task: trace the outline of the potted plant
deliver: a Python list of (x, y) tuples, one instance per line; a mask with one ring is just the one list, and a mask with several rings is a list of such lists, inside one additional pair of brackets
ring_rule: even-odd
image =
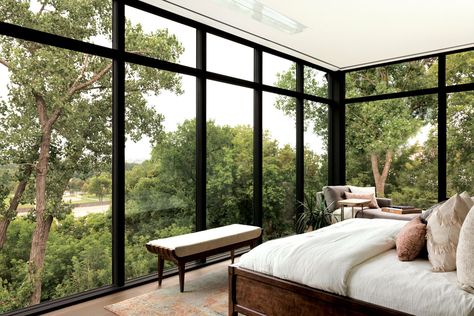
[(332, 213), (326, 205), (324, 199), (318, 199), (314, 193), (309, 195), (305, 194), (304, 203), (300, 202), (298, 203), (302, 208), (302, 212), (299, 216), (297, 222), (297, 229), (299, 232), (316, 230), (317, 229), (328, 226), (335, 222), (335, 218)]

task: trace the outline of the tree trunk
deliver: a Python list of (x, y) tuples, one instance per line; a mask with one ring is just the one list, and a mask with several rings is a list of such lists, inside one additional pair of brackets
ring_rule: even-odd
[(391, 165), (391, 163), (393, 158), (393, 154), (390, 150), (386, 152), (385, 162), (383, 168), (382, 173), (380, 173), (379, 168), (379, 158), (377, 154), (371, 154), (371, 160), (372, 170), (376, 187), (377, 197), (384, 197), (384, 189)]
[(51, 141), (52, 127), (60, 115), (62, 109), (56, 109), (52, 115), (48, 118), (45, 101), (41, 95), (35, 94), (37, 108), (42, 134), (41, 142), (38, 161), (36, 167), (36, 190), (35, 195), (36, 225), (33, 233), (29, 264), (29, 275), (33, 288), (30, 300), (31, 305), (40, 303), (41, 297), (42, 275), (46, 249), (46, 246), (53, 217), (46, 214), (46, 208), (47, 204), (46, 195), (46, 189), (48, 168), (49, 156)]
[(37, 215), (36, 221), (36, 225), (32, 240), (32, 245), (30, 255), (30, 264), (29, 269), (30, 279), (32, 283), (33, 288), (32, 293), (30, 300), (30, 304), (32, 305), (40, 303), (41, 298), (42, 276), (43, 269), (47, 242), (53, 218), (50, 214), (45, 217), (41, 216), (41, 220)]
[(9, 214), (16, 213), (17, 208), (19, 204), (21, 198), (26, 188), (27, 183), (32, 171), (31, 165), (29, 165), (25, 168), (22, 180), (20, 180), (16, 188), (15, 193), (13, 197), (10, 201), (9, 207), (7, 211), (7, 215), (0, 222), (0, 250), (2, 249), (6, 241), (7, 235), (7, 230), (10, 223), (12, 217), (8, 216)]

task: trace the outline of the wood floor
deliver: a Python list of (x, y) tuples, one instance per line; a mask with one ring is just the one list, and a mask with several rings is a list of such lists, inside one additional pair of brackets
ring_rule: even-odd
[[(133, 297), (153, 291), (158, 287), (157, 282), (153, 282), (145, 285), (99, 298), (58, 310), (44, 315), (53, 316), (71, 315), (78, 316), (109, 316), (114, 314), (102, 308), (107, 305), (116, 303)], [(228, 260), (199, 269), (191, 271), (186, 273), (185, 278), (186, 281), (198, 278), (220, 269), (227, 270), (227, 268), (230, 264), (230, 260)], [(163, 280), (162, 287), (179, 286), (178, 276), (174, 276)]]

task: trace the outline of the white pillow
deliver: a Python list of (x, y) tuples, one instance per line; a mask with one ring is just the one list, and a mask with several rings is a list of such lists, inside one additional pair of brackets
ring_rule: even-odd
[(470, 209), (474, 206), (474, 202), (471, 198), (469, 194), (465, 191), (459, 195), (461, 196), (459, 197), (463, 198), (463, 199), (466, 203), (469, 209)]
[(458, 244), (460, 231), (469, 209), (464, 200), (460, 195), (456, 194), (447, 201), (434, 213), (428, 218), (427, 229), (427, 247), (429, 260), (433, 267), (433, 271), (444, 272), (456, 270), (456, 249)]
[(459, 241), (456, 254), (456, 258), (457, 274), (458, 282), (462, 289), (466, 291), (474, 294), (474, 205), (470, 210), (462, 226), (460, 233)]
[(351, 193), (362, 194), (376, 194), (376, 188), (374, 187), (366, 187), (350, 186), (349, 184), (348, 188), (349, 187)]

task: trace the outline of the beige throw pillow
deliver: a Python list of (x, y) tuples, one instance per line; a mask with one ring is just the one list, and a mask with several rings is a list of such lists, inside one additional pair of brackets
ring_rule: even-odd
[(465, 191), (464, 192), (460, 194), (461, 198), (463, 198), (463, 199), (466, 203), (469, 209), (470, 209), (474, 206), (474, 202), (471, 198), (469, 194)]
[(368, 205), (369, 208), (379, 208), (374, 193), (362, 194), (353, 193), (349, 192), (345, 192), (345, 195), (346, 199), (366, 199), (370, 200), (370, 203)]
[(458, 282), (462, 289), (469, 292), (474, 294), (474, 207), (472, 207), (469, 212), (462, 226), (460, 233), (459, 241), (456, 254), (456, 258), (457, 274)]
[(348, 185), (349, 188), (351, 193), (364, 194), (369, 194), (373, 193), (375, 196), (376, 192), (376, 188), (374, 187), (361, 187)]
[(456, 250), (458, 243), (460, 231), (469, 209), (461, 195), (455, 194), (434, 213), (428, 218), (427, 231), (427, 247), (429, 260), (433, 267), (433, 271), (452, 271), (456, 269)]

